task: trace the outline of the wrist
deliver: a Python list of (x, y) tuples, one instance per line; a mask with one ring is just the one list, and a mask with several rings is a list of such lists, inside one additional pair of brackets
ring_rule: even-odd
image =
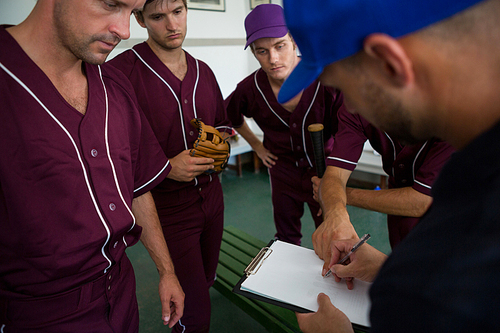
[(330, 209), (326, 210), (322, 207), (323, 211), (324, 218), (324, 222), (326, 222), (331, 225), (339, 224), (347, 219), (348, 222), (349, 220), (349, 216), (345, 205), (339, 202), (340, 203), (335, 204), (334, 207), (330, 207)]

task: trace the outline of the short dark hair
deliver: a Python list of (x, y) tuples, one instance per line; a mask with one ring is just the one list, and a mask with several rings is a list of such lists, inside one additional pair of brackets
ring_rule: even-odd
[[(146, 7), (148, 5), (154, 2), (162, 2), (165, 0), (146, 0), (145, 4), (144, 5), (142, 10), (137, 12), (136, 13), (137, 17), (141, 20), (140, 21), (144, 22), (143, 11)], [(187, 0), (181, 0), (185, 8), (187, 9)], [(174, 0), (175, 3), (178, 0)]]

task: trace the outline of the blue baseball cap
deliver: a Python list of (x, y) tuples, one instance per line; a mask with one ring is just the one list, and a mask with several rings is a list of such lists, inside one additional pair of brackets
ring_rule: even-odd
[(284, 0), (284, 12), (288, 28), (302, 55), (302, 59), (284, 83), (278, 95), (278, 102), (284, 103), (291, 99), (312, 83), (322, 72), (325, 66), (352, 55), (356, 53), (362, 49), (364, 39), (372, 33), (385, 33), (395, 38), (400, 37), (442, 20), (471, 6), (483, 0), (331, 0)]

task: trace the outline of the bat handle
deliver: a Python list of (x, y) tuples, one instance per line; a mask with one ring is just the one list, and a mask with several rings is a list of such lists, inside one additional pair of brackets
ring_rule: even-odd
[(326, 168), (325, 156), (324, 149), (323, 132), (324, 126), (319, 123), (315, 123), (317, 124), (312, 124), (308, 126), (308, 130), (310, 133), (312, 141), (314, 155), (316, 167), (317, 174), (319, 178), (322, 178), (325, 172)]

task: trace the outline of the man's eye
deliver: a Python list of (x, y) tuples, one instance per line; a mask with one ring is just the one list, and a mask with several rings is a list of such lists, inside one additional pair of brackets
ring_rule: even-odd
[(114, 2), (112, 2), (106, 1), (105, 4), (108, 8), (113, 8), (117, 7), (116, 3)]

